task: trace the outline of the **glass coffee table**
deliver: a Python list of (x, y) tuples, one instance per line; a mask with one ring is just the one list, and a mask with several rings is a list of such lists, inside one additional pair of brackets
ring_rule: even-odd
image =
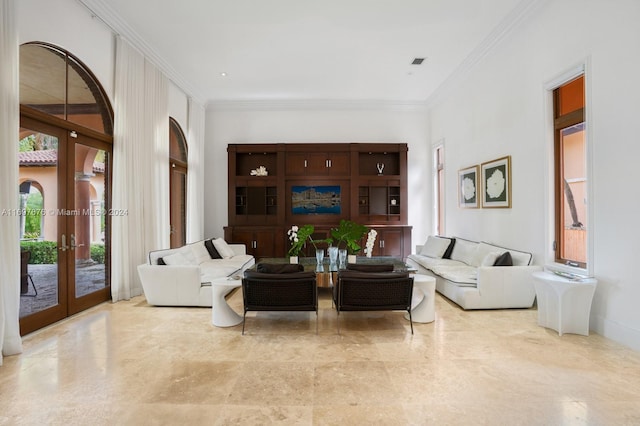
[[(338, 264), (330, 264), (329, 258), (325, 257), (321, 265), (317, 264), (316, 257), (300, 257), (298, 263), (303, 265), (305, 271), (316, 271), (316, 281), (318, 287), (332, 287), (337, 278), (337, 273), (339, 270)], [(366, 257), (357, 257), (356, 264), (371, 264), (371, 265), (392, 263), (394, 266), (394, 271), (403, 272), (411, 272), (408, 265), (400, 259), (389, 256), (380, 256)], [(258, 263), (285, 264), (289, 264), (289, 258), (260, 258), (256, 264), (250, 269), (255, 270)]]

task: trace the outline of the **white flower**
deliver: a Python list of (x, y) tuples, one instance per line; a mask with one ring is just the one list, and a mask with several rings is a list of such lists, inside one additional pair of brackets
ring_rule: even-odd
[(296, 225), (293, 225), (291, 229), (292, 232), (297, 232), (299, 229), (300, 228)]
[(473, 198), (475, 195), (476, 190), (475, 187), (473, 180), (467, 177), (466, 176), (463, 180), (462, 185), (462, 194), (465, 200), (469, 200)]
[(373, 229), (369, 231), (367, 240), (366, 244), (365, 253), (367, 257), (371, 257), (372, 255), (373, 246), (378, 232)]
[(505, 179), (503, 174), (501, 170), (496, 169), (492, 174), (487, 180), (487, 186), (486, 191), (490, 198), (497, 198), (504, 192), (505, 188)]

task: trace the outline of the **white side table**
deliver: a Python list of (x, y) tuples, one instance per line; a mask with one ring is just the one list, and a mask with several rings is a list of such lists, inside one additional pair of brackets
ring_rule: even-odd
[[(422, 323), (427, 323), (435, 321), (435, 278), (430, 276), (418, 274), (413, 274), (414, 282), (412, 302), (411, 318), (413, 322)], [(405, 318), (409, 321), (409, 313), (405, 314)]]
[(597, 283), (597, 279), (587, 278), (577, 281), (567, 279), (550, 272), (533, 272), (534, 283), (537, 297), (538, 325), (556, 330), (559, 334), (569, 333), (589, 336), (589, 320), (592, 301)]
[(225, 297), (230, 291), (242, 285), (242, 279), (234, 279), (230, 277), (228, 278), (220, 278), (212, 280), (212, 324), (218, 327), (230, 327), (240, 324), (243, 320), (242, 316), (235, 312), (227, 303)]

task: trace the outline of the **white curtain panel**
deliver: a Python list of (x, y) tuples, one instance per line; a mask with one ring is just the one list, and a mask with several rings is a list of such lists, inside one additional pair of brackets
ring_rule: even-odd
[[(170, 206), (169, 193), (170, 189), (169, 160), (169, 124), (168, 99), (169, 83), (165, 76), (150, 62), (145, 61), (145, 128), (145, 133), (154, 138), (150, 142), (152, 149), (147, 152), (147, 161), (151, 161), (153, 178), (147, 181), (145, 209), (145, 220), (149, 220), (153, 224), (153, 228), (148, 231), (146, 237), (147, 244), (146, 251), (168, 248), (170, 244)], [(152, 206), (150, 212), (148, 206)]]
[(187, 242), (194, 242), (204, 239), (204, 163), (203, 165), (204, 151), (205, 108), (191, 99), (189, 99), (188, 110), (188, 134), (187, 138), (188, 148), (187, 204), (187, 217), (186, 222), (187, 238)]
[(0, 263), (0, 347), (0, 366), (4, 356), (22, 353), (22, 344), (19, 331), (20, 280), (19, 218), (16, 213), (18, 209), (18, 146), (19, 128), (18, 68), (18, 46), (14, 0), (0, 0), (0, 173)]
[(114, 110), (115, 114), (114, 133), (114, 153), (112, 199), (112, 208), (127, 214), (112, 216), (112, 273), (111, 280), (113, 301), (125, 300), (143, 293), (137, 271), (137, 266), (146, 262), (147, 252), (169, 246), (169, 210), (167, 193), (169, 186), (168, 166), (169, 162), (168, 145), (168, 82), (144, 57), (125, 40), (118, 36), (116, 43), (116, 60)]

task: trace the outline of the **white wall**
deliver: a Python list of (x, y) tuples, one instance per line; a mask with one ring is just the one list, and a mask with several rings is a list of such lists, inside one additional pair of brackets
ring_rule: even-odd
[(248, 107), (235, 108), (209, 107), (207, 111), (205, 141), (205, 236), (222, 236), (224, 226), (228, 225), (227, 208), (227, 145), (234, 143), (312, 143), (316, 142), (333, 143), (347, 142), (392, 143), (407, 143), (409, 150), (408, 162), (409, 224), (413, 226), (413, 245), (424, 242), (429, 231), (431, 218), (431, 193), (429, 187), (430, 178), (428, 134), (425, 108), (383, 106), (372, 108), (344, 108), (337, 104), (333, 109), (326, 106), (322, 109), (310, 107), (286, 107), (281, 105), (274, 107)]
[(174, 84), (170, 82), (169, 86), (168, 101), (168, 108), (169, 116), (177, 121), (186, 137), (188, 133), (188, 99), (186, 94)]
[[(640, 65), (640, 25), (640, 3), (633, 0), (606, 2), (595, 0), (564, 0), (545, 3), (511, 33), (457, 85), (455, 91), (446, 94), (430, 111), (431, 140), (446, 139), (446, 179), (453, 184), (447, 194), (447, 234), (491, 241), (510, 247), (533, 251), (535, 263), (542, 264), (550, 257), (552, 196), (548, 188), (552, 178), (552, 141), (549, 137), (549, 95), (544, 85), (580, 63), (586, 63), (588, 139), (591, 146), (591, 218), (589, 231), (593, 236), (593, 272), (599, 281), (591, 312), (591, 329), (640, 351), (640, 280), (635, 272), (634, 265), (640, 226), (637, 219), (640, 203), (634, 183), (640, 181), (640, 146), (637, 142), (634, 123), (640, 115), (640, 87), (637, 83), (637, 70)], [(513, 209), (458, 209), (455, 185), (458, 169), (500, 157), (511, 154), (513, 169)]]

